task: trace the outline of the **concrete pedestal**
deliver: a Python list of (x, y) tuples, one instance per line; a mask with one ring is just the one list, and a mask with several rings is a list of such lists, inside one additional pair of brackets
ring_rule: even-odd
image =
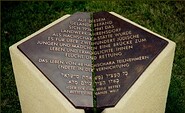
[[(84, 109), (76, 109), (55, 87), (31, 62), (17, 47), (20, 44), (36, 35), (59, 22), (71, 15), (66, 15), (52, 23), (33, 34), (22, 40), (10, 47), (10, 52), (16, 81), (21, 107), (23, 113), (84, 113)], [(165, 111), (166, 100), (169, 86), (172, 67), (175, 48), (175, 43), (144, 28), (130, 21), (115, 13), (112, 12), (110, 13), (114, 15), (135, 25), (164, 39), (168, 41), (169, 43), (165, 48), (151, 64), (134, 84), (127, 92), (117, 104), (115, 107), (110, 108), (106, 108), (102, 113), (164, 113)]]

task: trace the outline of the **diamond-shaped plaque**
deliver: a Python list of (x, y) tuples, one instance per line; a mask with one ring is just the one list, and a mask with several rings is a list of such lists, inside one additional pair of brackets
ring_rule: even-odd
[[(74, 14), (44, 31), (21, 44), (18, 47), (29, 59), (51, 82), (76, 108), (85, 108), (100, 107), (102, 108), (115, 106), (117, 102), (118, 102), (134, 83), (150, 64), (166, 46), (168, 42), (134, 25), (111, 14), (107, 12), (92, 13), (92, 20), (89, 13), (82, 12)], [(93, 105), (93, 97), (96, 97), (96, 105)], [(94, 66), (95, 76), (92, 75)], [(94, 62), (91, 62), (93, 58)], [(93, 82), (93, 76), (95, 81)], [(94, 83), (95, 87), (92, 87)], [(92, 93), (94, 89), (95, 93)]]

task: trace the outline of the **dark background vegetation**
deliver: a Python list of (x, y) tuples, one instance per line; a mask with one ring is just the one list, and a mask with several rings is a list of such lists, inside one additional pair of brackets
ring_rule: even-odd
[(48, 1), (43, 2), (39, 1), (35, 2), (1, 2), (1, 64), (1, 72), (2, 70), (1, 79), (1, 107), (2, 113), (21, 113), (14, 77), (8, 48), (13, 44), (33, 33), (50, 23), (66, 14), (72, 14), (79, 11), (87, 12), (108, 11), (113, 11), (143, 26), (163, 36), (168, 38), (173, 41), (177, 44), (175, 57), (174, 61), (171, 81), (168, 96), (166, 109), (166, 113), (185, 113), (185, 2), (179, 1), (177, 2), (173, 1), (167, 2), (169, 1), (158, 2), (160, 1), (148, 1), (144, 2), (124, 1), (118, 0), (120, 1), (74, 1), (58, 2), (56, 1), (52, 2)]

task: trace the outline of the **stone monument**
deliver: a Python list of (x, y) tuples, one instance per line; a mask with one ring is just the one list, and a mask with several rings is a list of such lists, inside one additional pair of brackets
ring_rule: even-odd
[(76, 113), (93, 112), (93, 109), (97, 109), (104, 113), (164, 113), (170, 78), (172, 67), (175, 48), (175, 43), (117, 14), (113, 12), (99, 12), (95, 13), (79, 12), (72, 15), (66, 15), (10, 47), (10, 51), (16, 82), (22, 110), (23, 113)]

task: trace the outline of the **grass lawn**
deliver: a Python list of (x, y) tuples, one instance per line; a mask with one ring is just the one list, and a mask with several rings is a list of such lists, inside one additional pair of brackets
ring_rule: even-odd
[(20, 106), (13, 73), (12, 66), (11, 62), (8, 48), (13, 44), (33, 33), (50, 23), (66, 14), (72, 14), (79, 11), (86, 12), (109, 11), (113, 11), (143, 26), (163, 36), (168, 38), (173, 41), (177, 43), (175, 58), (173, 66), (172, 76), (168, 96), (166, 111), (166, 113), (185, 113), (185, 2), (177, 2), (173, 1), (169, 2), (166, 1), (162, 2), (146, 2), (106, 1), (98, 1), (100, 2), (90, 1), (89, 2), (83, 1), (55, 2), (51, 2), (1, 2), (1, 65), (1, 107), (2, 113), (21, 113)]

